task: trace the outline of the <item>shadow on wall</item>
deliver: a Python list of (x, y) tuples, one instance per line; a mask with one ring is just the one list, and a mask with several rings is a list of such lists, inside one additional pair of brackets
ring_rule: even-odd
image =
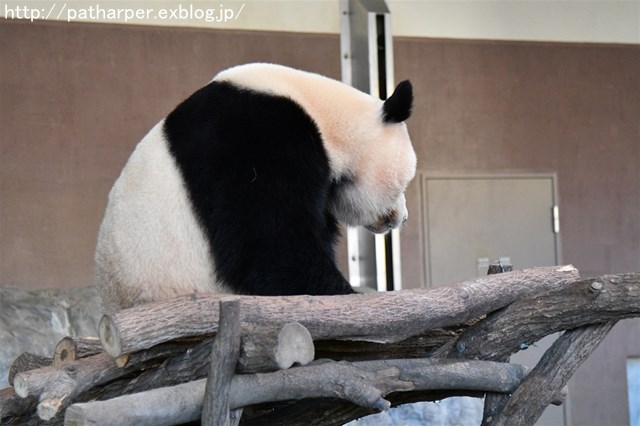
[(0, 286), (0, 389), (8, 386), (8, 371), (12, 363), (18, 355), (24, 352), (30, 352), (52, 358), (55, 346), (64, 336), (97, 336), (97, 324), (101, 316), (102, 308), (94, 287), (63, 290), (29, 290)]

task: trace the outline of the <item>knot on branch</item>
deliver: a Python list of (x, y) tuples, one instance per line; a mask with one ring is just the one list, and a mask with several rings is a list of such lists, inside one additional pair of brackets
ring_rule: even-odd
[(413, 383), (408, 381), (404, 381), (399, 379), (401, 373), (399, 369), (394, 367), (378, 371), (372, 372), (360, 369), (349, 363), (340, 362), (323, 364), (325, 371), (331, 378), (328, 382), (332, 386), (335, 396), (339, 398), (348, 400), (355, 404), (367, 408), (372, 408), (382, 411), (390, 408), (391, 403), (382, 397), (390, 392), (413, 390), (415, 387)]

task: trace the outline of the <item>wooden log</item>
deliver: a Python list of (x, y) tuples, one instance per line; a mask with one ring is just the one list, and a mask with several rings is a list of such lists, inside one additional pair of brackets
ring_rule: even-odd
[(68, 395), (63, 395), (63, 396), (47, 398), (43, 399), (37, 406), (37, 414), (39, 418), (43, 420), (48, 421), (54, 418), (57, 414), (61, 412), (64, 406), (68, 405)]
[[(613, 281), (619, 284), (621, 283), (628, 292), (624, 297), (633, 309), (633, 302), (638, 300), (634, 292), (635, 284), (637, 282), (632, 279), (634, 274), (626, 274), (623, 276), (617, 277), (613, 277)], [(605, 294), (609, 292), (608, 288), (606, 287), (607, 277), (603, 277), (601, 281), (595, 280), (588, 281), (590, 284), (586, 290), (590, 294), (596, 299), (601, 298), (600, 291), (604, 289)], [(551, 314), (541, 316), (541, 320), (552, 324), (555, 321), (549, 321), (553, 314)], [(604, 315), (611, 315), (615, 316), (619, 314), (619, 312), (604, 312)], [(615, 300), (606, 302), (616, 306), (620, 306)], [(631, 316), (638, 316), (631, 311), (631, 313), (628, 312), (624, 315)], [(568, 321), (564, 326), (570, 326), (572, 322)], [(566, 294), (562, 297), (574, 297)], [(527, 304), (531, 304), (533, 299), (527, 302)], [(589, 309), (588, 305), (585, 309)], [(594, 287), (594, 282), (597, 284)]]
[[(195, 346), (188, 346), (186, 350), (167, 359), (154, 368), (147, 369), (140, 374), (130, 379), (124, 379), (113, 382), (82, 395), (82, 399), (105, 399), (136, 392), (140, 392), (159, 387), (170, 386), (204, 377), (208, 371), (212, 339), (208, 339)], [(144, 351), (132, 355), (132, 359), (145, 359), (141, 355)], [(237, 372), (246, 372), (239, 362)], [(386, 359), (393, 352), (387, 352)], [(149, 350), (155, 352), (155, 347)], [(341, 342), (345, 344), (349, 342)]]
[(505, 394), (490, 392), (485, 395), (484, 401), (483, 412), (483, 417), (481, 422), (481, 426), (489, 426), (493, 420), (497, 415), (503, 409), (507, 402), (509, 398), (509, 394)]
[[(502, 393), (489, 392), (484, 396), (483, 417), (481, 422), (481, 426), (488, 426), (490, 421), (486, 419), (492, 419), (502, 410), (508, 399), (509, 395)], [(497, 264), (492, 264), (489, 266), (487, 274), (489, 275), (507, 272), (512, 270), (512, 265), (504, 265), (500, 262)], [(495, 360), (501, 362), (510, 362), (510, 355), (504, 355), (497, 360)]]
[(8, 381), (12, 386), (16, 375), (21, 372), (28, 371), (51, 365), (54, 361), (50, 358), (28, 352), (24, 352), (18, 356), (10, 366), (8, 374)]
[[(180, 343), (173, 341), (115, 359), (117, 364), (129, 367), (132, 363), (143, 364), (160, 358), (161, 364), (153, 368), (146, 369), (140, 374), (129, 380), (120, 380), (88, 394), (82, 397), (91, 398), (106, 398), (123, 394), (142, 391), (158, 387), (173, 385), (207, 376), (212, 342), (212, 338), (200, 338)], [(267, 361), (268, 355), (259, 355), (255, 348), (241, 355), (242, 363), (238, 363), (237, 372), (246, 373), (247, 369), (256, 370), (255, 364), (268, 365), (272, 368), (278, 364), (275, 360)], [(312, 347), (303, 347), (300, 354), (295, 356), (302, 362), (309, 356), (304, 354), (313, 351)], [(269, 345), (268, 336), (263, 333), (259, 337), (253, 338), (254, 344), (256, 339), (264, 340), (258, 344), (266, 349)], [(285, 337), (283, 346), (295, 351), (293, 342), (288, 343)], [(277, 347), (268, 348), (271, 353), (275, 354)], [(269, 343), (278, 346), (273, 341)]]
[[(205, 379), (196, 381), (113, 398), (103, 401), (97, 401), (73, 404), (66, 409), (65, 414), (64, 425), (72, 426), (107, 425), (113, 421), (113, 413), (118, 413), (119, 423), (125, 425), (148, 426), (169, 426), (199, 421), (200, 420), (205, 384)], [(197, 386), (197, 391), (192, 390)], [(170, 405), (167, 401), (171, 401)]]
[(60, 340), (60, 342), (56, 345), (53, 358), (54, 364), (59, 364), (66, 361), (73, 361), (103, 352), (102, 346), (98, 337), (87, 337), (67, 336)]
[[(78, 395), (82, 399), (105, 399), (136, 392), (140, 392), (155, 388), (173, 385), (206, 377), (209, 366), (211, 347), (213, 339), (209, 338), (195, 345), (191, 342), (180, 343), (173, 342), (162, 344), (146, 350), (134, 353), (130, 355), (128, 367), (134, 362), (143, 365), (150, 360), (161, 363), (153, 368), (146, 368), (141, 373), (130, 378), (117, 379), (105, 385), (97, 386)], [(343, 352), (356, 359), (361, 358), (355, 352), (363, 342), (344, 342), (334, 341), (333, 345), (343, 345)], [(400, 345), (397, 358), (403, 357), (410, 352), (423, 355), (424, 351), (419, 347), (412, 350), (407, 346), (409, 342)], [(249, 370), (256, 370), (252, 366), (254, 361), (244, 361), (243, 366), (239, 361), (236, 373), (245, 373)], [(450, 336), (453, 331), (447, 331), (442, 333), (436, 333), (435, 341), (442, 342), (446, 336)], [(392, 345), (382, 358), (389, 360), (396, 351)], [(421, 345), (429, 338), (425, 335), (415, 342)], [(383, 349), (386, 345), (376, 344), (369, 344)], [(431, 347), (434, 343), (426, 343), (426, 347)], [(371, 352), (366, 355), (367, 359), (371, 359)], [(352, 343), (356, 343), (356, 349), (351, 348)], [(258, 355), (256, 359), (264, 359)]]
[[(117, 365), (122, 368), (136, 364), (141, 365), (153, 360), (161, 358), (168, 358), (174, 356), (179, 356), (194, 349), (205, 340), (208, 338), (202, 336), (196, 339), (185, 339), (164, 343), (145, 350), (132, 353), (125, 354), (115, 359)], [(212, 338), (207, 341), (212, 342)]]
[[(144, 364), (155, 359), (165, 359), (158, 368), (145, 371), (129, 385), (125, 384), (120, 388), (123, 393), (135, 392), (157, 387), (173, 385), (207, 376), (210, 357), (210, 350), (213, 338), (200, 338), (170, 342), (116, 358), (116, 364), (121, 367), (137, 364)], [(265, 325), (259, 329), (243, 331), (241, 350), (236, 372), (241, 373), (274, 371), (278, 369), (289, 368), (293, 362), (303, 365), (313, 360), (313, 342), (308, 339), (308, 331), (302, 329), (301, 325), (286, 325), (281, 330), (270, 332), (271, 328)]]
[(268, 372), (291, 368), (294, 364), (305, 365), (314, 360), (315, 352), (313, 340), (308, 330), (299, 323), (289, 323), (278, 329), (272, 329), (264, 326), (243, 331), (241, 350), (237, 369), (243, 373)]
[(391, 343), (379, 343), (360, 341), (330, 340), (318, 340), (314, 342), (316, 357), (336, 360), (359, 361), (380, 359), (423, 358), (429, 356), (430, 352), (439, 348), (459, 335), (459, 334), (470, 325), (465, 324), (457, 326), (430, 330), (402, 341)]
[(204, 401), (202, 409), (201, 422), (203, 426), (230, 426), (231, 420), (230, 416), (229, 393), (240, 351), (241, 330), (240, 319), (240, 303), (237, 297), (230, 297), (221, 299), (219, 311), (220, 315), (218, 332), (214, 340), (211, 353), (210, 370), (206, 381)]
[[(157, 367), (147, 369), (140, 374), (130, 379), (119, 380), (81, 395), (83, 399), (99, 398), (104, 399), (125, 394), (144, 391), (155, 388), (173, 385), (206, 377), (209, 367), (211, 347), (213, 339), (209, 338), (194, 346), (190, 343), (184, 347), (182, 352), (174, 354), (164, 360)], [(259, 355), (255, 348), (248, 351), (241, 349), (241, 356), (237, 366), (236, 372), (245, 373), (249, 370), (255, 371), (259, 369), (256, 365), (269, 369), (273, 368), (277, 363), (268, 356)], [(131, 361), (141, 362), (149, 359), (144, 355), (149, 352), (152, 359), (162, 353), (158, 348), (165, 347), (170, 355), (173, 343), (166, 343), (147, 350), (131, 354)], [(309, 358), (309, 354), (314, 348), (306, 343), (300, 349), (301, 353), (295, 356), (301, 363)], [(267, 334), (259, 333), (260, 346), (265, 348), (274, 355), (277, 349), (269, 346)], [(294, 352), (298, 350), (293, 346), (299, 346), (299, 343), (286, 343), (287, 337), (283, 346)], [(243, 347), (252, 346), (244, 342)], [(297, 336), (300, 330), (293, 334)], [(285, 363), (281, 363), (283, 368)]]
[(490, 424), (494, 426), (504, 426), (516, 424), (528, 425), (534, 424), (557, 393), (561, 391), (573, 374), (582, 363), (601, 342), (617, 321), (610, 321), (605, 323), (588, 326), (565, 332), (545, 353), (537, 365), (513, 394), (503, 409)]
[[(243, 417), (243, 426), (341, 426), (352, 420), (361, 418), (376, 413), (374, 410), (358, 406), (336, 398), (324, 398), (322, 399), (304, 400), (275, 407), (268, 404), (252, 407), (252, 411)], [(419, 391), (397, 392), (389, 395), (388, 398), (391, 402), (393, 407), (405, 404), (426, 401), (440, 401), (446, 398), (464, 396), (482, 398), (485, 393), (470, 391)]]
[[(350, 363), (324, 362), (287, 370), (263, 374), (236, 375), (232, 381), (230, 395), (230, 407), (238, 407), (261, 403), (306, 398), (337, 397), (347, 399), (353, 403), (378, 410), (389, 408), (383, 396), (392, 392), (413, 389), (456, 389), (457, 385), (476, 389), (512, 392), (525, 376), (525, 368), (518, 365), (487, 362), (416, 359), (412, 360), (393, 360)], [(74, 404), (66, 410), (65, 425), (105, 424), (114, 412), (119, 412), (119, 421), (125, 424), (148, 425), (166, 425), (199, 420), (206, 381), (199, 380), (171, 387), (165, 387), (103, 401)], [(169, 406), (165, 401), (176, 401)]]
[[(484, 403), (483, 418), (480, 426), (492, 426), (494, 420), (503, 409), (510, 399), (510, 395), (503, 393), (495, 393), (491, 392), (486, 394)], [(559, 406), (563, 404), (568, 393), (568, 386), (564, 386), (561, 391), (554, 395), (550, 402), (551, 405)]]
[(54, 388), (63, 388), (72, 387), (76, 383), (82, 386), (98, 383), (100, 382), (98, 378), (106, 376), (111, 377), (113, 372), (118, 372), (119, 368), (115, 364), (114, 360), (107, 353), (102, 353), (81, 360), (72, 364), (61, 364), (30, 371), (24, 372), (17, 374), (14, 380), (14, 388), (17, 394), (24, 398), (32, 395), (38, 397), (45, 391), (51, 392)]
[[(243, 417), (243, 425), (250, 426), (275, 425), (288, 426), (340, 426), (352, 420), (375, 414), (375, 410), (357, 406), (349, 402), (335, 398), (325, 398), (323, 399), (307, 399), (284, 405), (263, 404), (259, 406), (252, 406), (252, 410)], [(412, 391), (392, 393), (386, 397), (394, 407), (410, 403), (429, 401), (440, 401), (447, 398), (462, 396), (477, 398), (483, 398), (486, 393), (482, 391), (460, 390), (416, 390)], [(559, 404), (563, 401), (554, 399)], [(561, 398), (565, 398), (566, 394), (562, 394)]]
[(617, 319), (636, 317), (640, 314), (640, 273), (610, 275), (584, 280), (569, 284), (560, 289), (549, 291), (532, 297), (519, 300), (461, 333), (457, 339), (437, 350), (431, 355), (435, 357), (496, 360), (519, 351), (522, 344), (529, 345), (550, 334), (591, 324)]
[[(534, 330), (534, 341), (558, 331), (556, 317), (562, 318), (561, 326), (570, 329), (583, 325), (586, 317), (591, 321), (605, 321), (619, 317), (638, 317), (638, 300), (637, 273), (633, 273), (587, 280), (570, 285), (539, 301), (545, 294), (515, 302), (508, 307), (495, 313), (468, 328), (463, 335), (478, 336), (473, 339), (465, 338), (453, 339), (441, 349), (431, 352), (432, 357), (444, 357), (451, 356), (460, 359), (473, 354), (475, 359), (490, 359), (494, 360), (517, 351), (523, 340), (519, 340), (520, 333)], [(251, 424), (280, 424), (285, 423), (289, 426), (307, 426), (318, 424), (317, 418), (332, 418), (328, 424), (339, 425), (371, 413), (339, 400), (329, 402), (312, 400), (299, 402), (291, 406), (270, 411), (264, 415), (255, 417), (255, 421), (247, 421), (246, 416), (242, 423)], [(390, 400), (394, 403), (402, 404), (412, 401), (443, 399), (453, 394), (412, 393), (395, 394)], [(572, 301), (578, 300), (585, 295), (593, 303), (597, 303), (599, 307), (578, 303), (573, 311)], [(552, 402), (558, 405), (564, 401), (565, 387), (555, 395)], [(532, 314), (532, 305), (539, 314)], [(569, 313), (570, 317), (563, 317), (563, 313)], [(611, 288), (610, 285), (617, 285), (618, 289)], [(595, 315), (591, 315), (592, 310), (596, 311)]]
[(139, 364), (131, 365), (126, 368), (119, 368), (112, 357), (103, 352), (99, 354), (87, 357), (71, 363), (63, 363), (25, 372), (18, 373), (14, 380), (14, 388), (17, 395), (24, 398), (34, 396), (39, 400), (38, 413), (43, 420), (49, 420), (68, 405), (80, 394), (89, 389), (140, 370), (144, 366)]
[[(244, 322), (257, 325), (265, 323), (281, 326), (290, 322), (298, 322), (307, 328), (314, 339), (343, 339), (379, 342), (396, 342), (432, 329), (458, 324), (496, 310), (518, 299), (562, 286), (579, 278), (578, 271), (571, 266), (534, 268), (484, 277), (450, 286), (443, 286), (428, 290), (410, 290), (362, 295), (334, 296), (242, 297), (242, 317)], [(99, 325), (99, 333), (103, 347), (113, 357), (151, 347), (157, 344), (182, 337), (216, 333), (217, 305), (222, 295), (194, 294), (165, 301), (133, 308), (103, 317)]]
[(157, 346), (143, 353), (130, 354), (129, 360), (124, 367), (117, 364), (120, 359), (116, 359), (116, 363), (121, 369), (121, 376), (82, 390), (73, 397), (73, 401), (67, 400), (66, 404), (73, 402), (110, 398), (137, 391), (138, 389), (146, 390), (150, 388), (148, 383), (143, 379), (149, 374), (156, 374), (160, 376), (170, 376), (169, 383), (178, 383), (204, 376), (207, 373), (199, 374), (192, 367), (188, 375), (180, 377), (173, 374), (173, 370), (163, 370), (168, 359), (176, 358), (193, 351), (195, 343), (188, 341), (183, 343), (171, 342)]

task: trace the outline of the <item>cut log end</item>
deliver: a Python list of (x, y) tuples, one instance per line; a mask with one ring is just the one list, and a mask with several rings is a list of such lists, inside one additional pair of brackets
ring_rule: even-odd
[(120, 337), (117, 331), (117, 328), (114, 324), (110, 316), (104, 315), (99, 323), (99, 336), (103, 349), (110, 355), (115, 358), (122, 355), (122, 346)]
[(18, 373), (14, 378), (13, 385), (15, 393), (22, 398), (25, 398), (29, 396), (28, 387), (28, 383), (24, 379), (20, 373)]
[(73, 361), (77, 359), (77, 355), (76, 351), (77, 347), (74, 341), (70, 337), (65, 337), (57, 344), (55, 349), (54, 356), (54, 363), (57, 364), (67, 361)]
[(67, 336), (58, 342), (55, 348), (53, 360), (55, 365), (59, 364), (63, 362), (72, 361), (89, 356), (94, 355), (102, 351), (100, 340), (96, 337), (87, 337)]
[(24, 352), (16, 358), (9, 369), (8, 376), (8, 381), (12, 386), (14, 383), (14, 377), (19, 373), (36, 369), (53, 364), (51, 363), (54, 361), (50, 358), (28, 352)]
[(131, 358), (131, 354), (124, 354), (115, 359), (116, 365), (121, 368), (122, 368), (126, 367), (129, 362), (129, 361)]
[(314, 359), (315, 351), (312, 336), (305, 327), (298, 323), (289, 323), (284, 326), (278, 334), (277, 344), (275, 354), (275, 361), (280, 369), (285, 369), (289, 368), (295, 364), (306, 365)]
[(54, 418), (61, 410), (65, 400), (66, 400), (66, 396), (61, 397), (49, 398), (44, 400), (38, 404), (37, 409), (37, 413), (39, 418), (45, 421), (48, 421)]

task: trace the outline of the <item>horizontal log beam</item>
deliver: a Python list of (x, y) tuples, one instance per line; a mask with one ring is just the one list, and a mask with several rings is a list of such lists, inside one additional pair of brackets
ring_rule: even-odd
[[(383, 396), (395, 391), (438, 389), (456, 390), (458, 386), (483, 391), (512, 392), (524, 378), (526, 369), (520, 365), (475, 361), (421, 360), (393, 360), (350, 363), (325, 362), (273, 373), (245, 375), (236, 375), (232, 381), (230, 395), (230, 407), (235, 408), (262, 403), (305, 398), (340, 397), (367, 408), (387, 409), (389, 404), (384, 402)], [(74, 404), (66, 410), (65, 425), (86, 425), (107, 423), (114, 412), (119, 413), (119, 421), (127, 424), (146, 425), (167, 425), (199, 420), (205, 388), (205, 379), (102, 401)], [(169, 406), (166, 401), (176, 402)]]
[[(335, 296), (241, 297), (241, 314), (243, 322), (250, 324), (270, 323), (274, 326), (297, 322), (306, 327), (314, 340), (342, 339), (381, 342), (397, 342), (431, 329), (455, 325), (499, 309), (518, 299), (563, 286), (579, 279), (579, 272), (571, 266), (555, 266), (529, 269), (484, 277), (452, 285), (426, 290), (409, 290), (361, 295)], [(224, 295), (195, 294), (133, 308), (103, 317), (99, 325), (100, 338), (105, 351), (114, 357), (148, 348), (163, 342), (189, 336), (212, 334), (217, 331), (218, 303)]]

